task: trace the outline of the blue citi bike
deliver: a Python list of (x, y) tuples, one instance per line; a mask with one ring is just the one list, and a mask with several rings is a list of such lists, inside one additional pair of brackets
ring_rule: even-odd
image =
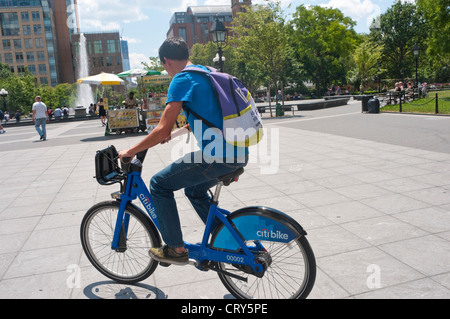
[[(222, 283), (233, 296), (240, 299), (295, 299), (306, 298), (313, 288), (316, 274), (316, 264), (313, 252), (306, 238), (306, 232), (294, 219), (279, 211), (266, 207), (246, 207), (231, 213), (218, 207), (221, 189), (236, 181), (245, 169), (240, 169), (235, 172), (220, 177), (214, 193), (210, 192), (212, 196), (210, 210), (201, 243), (196, 244), (184, 243), (189, 252), (189, 263), (201, 271), (216, 271)], [(152, 275), (158, 265), (170, 266), (154, 260), (147, 254), (151, 247), (160, 247), (162, 243), (158, 228), (158, 219), (151, 195), (141, 176), (143, 162), (147, 151), (137, 154), (136, 158), (127, 164), (121, 163), (114, 145), (102, 150), (97, 152), (95, 160), (97, 181), (102, 185), (120, 184), (120, 191), (111, 194), (113, 200), (99, 203), (89, 209), (82, 220), (80, 232), (82, 247), (90, 262), (100, 273), (117, 282), (131, 284), (142, 281)], [(146, 212), (132, 203), (138, 197)], [(212, 230), (214, 218), (220, 219), (220, 225)]]

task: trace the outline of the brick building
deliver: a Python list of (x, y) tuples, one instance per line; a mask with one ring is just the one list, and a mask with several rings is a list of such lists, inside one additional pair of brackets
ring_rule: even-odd
[[(89, 74), (92, 75), (99, 74), (103, 72), (117, 74), (123, 72), (122, 45), (119, 32), (117, 31), (112, 31), (110, 32), (100, 32), (96, 33), (86, 32), (83, 33), (86, 39), (87, 51), (89, 58)], [(76, 34), (72, 36), (72, 53), (75, 63), (73, 64), (78, 65), (77, 61), (80, 57), (79, 51), (80, 45), (80, 34)]]
[(245, 7), (252, 4), (251, 0), (231, 0), (230, 5), (200, 6), (189, 6), (186, 12), (175, 12), (170, 21), (169, 31), (167, 33), (167, 37), (175, 36), (182, 37), (186, 42), (189, 48), (198, 43), (205, 44), (210, 41), (209, 31), (217, 17), (226, 27), (230, 27), (232, 21), (238, 12), (245, 11)]

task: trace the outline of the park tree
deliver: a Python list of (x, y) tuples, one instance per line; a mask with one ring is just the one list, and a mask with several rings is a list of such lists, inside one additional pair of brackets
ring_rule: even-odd
[(286, 78), (286, 74), (289, 61), (288, 52), (288, 40), (286, 36), (286, 26), (282, 11), (279, 3), (269, 3), (264, 6), (258, 5), (254, 5), (245, 12), (239, 13), (233, 22), (232, 33), (232, 44), (235, 49), (237, 73), (244, 76), (250, 72), (252, 78), (242, 81), (255, 83), (256, 78), (265, 80), (266, 79), (276, 87), (276, 92), (280, 86), (282, 92), (284, 87), (283, 82)]
[(159, 58), (160, 57), (149, 57), (149, 61), (147, 62), (141, 62), (141, 64), (145, 69), (149, 70), (164, 71), (164, 67), (163, 67)]
[(425, 22), (420, 12), (417, 11), (414, 3), (398, 1), (385, 12), (381, 15), (375, 26), (371, 30), (370, 36), (376, 42), (383, 47), (382, 56), (383, 64), (383, 68), (387, 70), (387, 76), (393, 79), (403, 80), (408, 77), (412, 76), (415, 67), (413, 51), (414, 44), (418, 44), (421, 48), (425, 47), (424, 41), (426, 33)]
[(15, 74), (11, 72), (8, 65), (0, 63), (0, 89), (3, 88), (8, 91), (7, 104), (7, 110), (10, 112), (14, 112), (18, 110), (22, 112), (28, 112), (34, 102), (35, 92), (37, 87), (35, 78), (26, 68), (24, 73), (19, 75)]
[(417, 0), (416, 2), (418, 11), (424, 18), (426, 24), (425, 37), (424, 39), (425, 49), (421, 52), (426, 55), (427, 61), (423, 61), (426, 66), (431, 70), (430, 74), (437, 82), (449, 82), (450, 74), (450, 8), (448, 0)]
[(353, 56), (356, 72), (358, 79), (362, 85), (366, 88), (370, 81), (379, 76), (382, 71), (381, 66), (381, 55), (383, 49), (381, 45), (371, 42), (369, 38), (365, 38), (365, 40), (358, 45), (355, 50)]
[(290, 42), (294, 49), (298, 60), (303, 66), (304, 71), (309, 78), (315, 83), (316, 90), (316, 94), (320, 95), (322, 90), (334, 82), (345, 82), (347, 71), (351, 60), (350, 58), (359, 38), (357, 34), (354, 30), (355, 23), (351, 18), (344, 16), (342, 12), (338, 9), (322, 7), (323, 6), (310, 6), (300, 5), (294, 14), (290, 29), (289, 36)]

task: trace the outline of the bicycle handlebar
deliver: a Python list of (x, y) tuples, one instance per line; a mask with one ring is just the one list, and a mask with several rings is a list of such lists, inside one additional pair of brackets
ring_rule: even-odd
[(139, 166), (140, 167), (142, 167), (142, 163), (144, 162), (148, 150), (143, 151), (136, 154), (136, 159), (139, 161), (136, 163), (135, 164), (133, 158), (129, 157), (124, 157), (121, 162), (121, 165), (123, 172), (128, 173), (129, 173), (132, 164)]

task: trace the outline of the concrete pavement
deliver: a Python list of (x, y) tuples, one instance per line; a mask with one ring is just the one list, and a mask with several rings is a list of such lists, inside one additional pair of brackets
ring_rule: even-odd
[[(223, 191), (220, 205), (231, 211), (247, 205), (265, 205), (281, 210), (295, 218), (308, 232), (308, 239), (316, 255), (318, 269), (315, 287), (309, 297), (318, 299), (339, 298), (436, 298), (449, 299), (450, 293), (450, 154), (376, 141), (283, 126), (283, 120), (265, 119), (267, 141), (252, 150), (253, 158), (241, 180)], [(150, 278), (136, 286), (127, 286), (114, 283), (97, 272), (89, 263), (82, 250), (79, 237), (79, 226), (85, 211), (95, 203), (109, 199), (109, 193), (119, 190), (117, 186), (99, 186), (94, 179), (94, 152), (113, 144), (120, 150), (134, 145), (143, 136), (104, 137), (100, 121), (85, 121), (63, 125), (48, 125), (48, 141), (41, 143), (33, 127), (10, 127), (6, 134), (0, 136), (0, 156), (2, 183), (0, 217), (0, 298), (39, 298), (60, 299), (113, 298), (226, 299), (231, 297), (214, 272), (200, 272), (190, 266), (159, 267)], [(184, 234), (187, 241), (200, 241), (203, 230), (202, 224), (181, 191), (177, 196)], [(178, 141), (149, 150), (143, 174), (146, 180), (172, 160)], [(334, 114), (335, 118), (347, 116)]]

